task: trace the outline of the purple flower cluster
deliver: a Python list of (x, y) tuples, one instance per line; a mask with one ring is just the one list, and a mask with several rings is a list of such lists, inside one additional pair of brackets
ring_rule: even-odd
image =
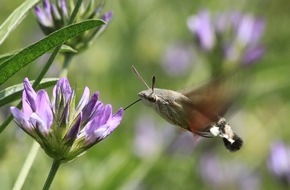
[(231, 12), (221, 13), (213, 16), (210, 12), (204, 10), (195, 15), (189, 17), (187, 23), (188, 27), (194, 36), (196, 40), (197, 46), (203, 51), (208, 53), (213, 52), (222, 52), (222, 53), (226, 60), (233, 62), (240, 62), (246, 64), (250, 64), (254, 62), (259, 59), (263, 55), (264, 49), (260, 43), (261, 36), (263, 35), (264, 29), (264, 21), (261, 19), (248, 14), (244, 14), (237, 12)]
[[(53, 32), (66, 26), (69, 20), (74, 7), (74, 0), (56, 0), (55, 4), (50, 2), (50, 0), (43, 0), (42, 6), (35, 6), (35, 13), (39, 24), (43, 32), (47, 35)], [(65, 44), (71, 47), (78, 52), (86, 48), (92, 40), (96, 37), (106, 29), (107, 25), (111, 20), (113, 16), (112, 12), (107, 12), (102, 14), (103, 3), (101, 3), (95, 7), (94, 4), (94, 0), (90, 0), (86, 8), (84, 4), (83, 7), (78, 14), (75, 22), (78, 22), (89, 19), (100, 19), (104, 20), (107, 24), (101, 26), (80, 35), (76, 38), (69, 40)]]
[(194, 62), (201, 61), (209, 62), (213, 76), (226, 68), (224, 67), (243, 66), (250, 65), (262, 58), (265, 50), (261, 44), (261, 40), (264, 30), (265, 25), (264, 20), (249, 14), (244, 14), (240, 12), (225, 12), (214, 14), (207, 10), (203, 10), (189, 17), (187, 21), (187, 25), (194, 39), (194, 43), (187, 44), (183, 43), (169, 46), (166, 50), (162, 59), (162, 64), (165, 71), (172, 76), (176, 76), (184, 74), (192, 68)]
[(99, 95), (97, 91), (89, 98), (90, 90), (86, 87), (80, 100), (77, 106), (75, 106), (75, 94), (66, 78), (61, 78), (53, 89), (53, 99), (51, 103), (47, 93), (45, 90), (41, 90), (36, 93), (26, 77), (24, 80), (24, 88), (22, 96), (22, 111), (15, 107), (11, 107), (11, 112), (14, 117), (16, 123), (20, 127), (28, 134), (37, 141), (49, 156), (60, 161), (70, 161), (85, 151), (89, 148), (105, 138), (114, 131), (121, 121), (123, 116), (123, 109), (121, 108), (114, 114), (112, 114), (112, 106), (109, 104), (105, 105), (97, 99)]

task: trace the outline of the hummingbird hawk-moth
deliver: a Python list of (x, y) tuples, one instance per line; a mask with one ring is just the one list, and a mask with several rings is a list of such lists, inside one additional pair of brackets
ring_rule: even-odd
[(204, 85), (196, 89), (184, 90), (180, 92), (166, 89), (155, 88), (155, 76), (152, 77), (152, 84), (151, 89), (146, 83), (136, 69), (132, 66), (134, 72), (147, 87), (148, 89), (138, 93), (140, 99), (133, 103), (140, 101), (145, 105), (150, 107), (156, 111), (160, 116), (170, 123), (180, 127), (200, 136), (209, 138), (217, 136), (222, 138), (225, 146), (228, 150), (233, 152), (238, 150), (242, 147), (243, 143), (242, 139), (234, 132), (229, 124), (223, 116), (231, 104), (237, 94), (227, 90), (226, 81), (229, 78), (222, 75), (214, 78)]

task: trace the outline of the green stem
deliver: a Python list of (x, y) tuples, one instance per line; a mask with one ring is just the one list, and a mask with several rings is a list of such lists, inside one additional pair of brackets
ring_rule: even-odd
[(33, 163), (38, 152), (40, 146), (39, 145), (36, 141), (34, 141), (29, 153), (19, 174), (17, 179), (13, 187), (13, 190), (20, 190), (22, 187), (25, 181), (26, 177), (28, 174)]
[(43, 187), (43, 190), (49, 190), (49, 189), (56, 174), (60, 166), (61, 162), (58, 160), (54, 160), (50, 170), (49, 174)]
[(60, 77), (66, 77), (68, 73), (68, 69), (74, 54), (70, 53), (66, 53), (64, 56), (64, 60), (62, 69), (60, 75)]

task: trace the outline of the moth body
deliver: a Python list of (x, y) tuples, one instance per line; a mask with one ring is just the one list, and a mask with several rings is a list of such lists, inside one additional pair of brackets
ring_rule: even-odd
[(235, 134), (230, 126), (223, 117), (221, 117), (218, 113), (214, 113), (206, 108), (201, 107), (200, 103), (203, 102), (203, 98), (196, 96), (196, 98), (188, 97), (181, 93), (171, 90), (156, 88), (142, 91), (138, 94), (143, 104), (150, 107), (156, 111), (160, 116), (170, 123), (188, 130), (195, 134), (205, 137), (211, 138), (212, 137), (218, 136), (222, 138), (227, 149), (231, 151), (236, 151), (241, 148), (243, 143), (242, 139)]
[[(229, 81), (234, 81), (228, 79), (234, 79), (222, 74), (220, 77), (214, 78), (206, 84), (196, 89), (191, 89), (186, 91), (180, 92), (165, 89), (155, 88), (155, 76), (152, 77), (152, 84), (151, 89), (147, 84), (135, 68), (132, 66), (133, 71), (142, 82), (146, 85), (147, 89), (138, 93), (140, 99), (129, 105), (126, 109), (137, 102), (141, 100), (143, 104), (152, 108), (163, 118), (170, 123), (190, 131), (195, 134), (205, 137), (211, 138), (212, 137), (218, 136), (222, 138), (226, 148), (231, 151), (237, 151), (242, 147), (243, 143), (242, 139), (234, 133), (231, 127), (222, 116), (223, 116), (232, 102), (237, 95), (237, 91), (230, 91), (225, 84)], [(232, 77), (236, 75), (229, 75)]]

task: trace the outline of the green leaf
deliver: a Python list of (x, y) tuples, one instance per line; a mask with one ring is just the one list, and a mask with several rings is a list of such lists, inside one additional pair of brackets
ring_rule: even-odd
[(13, 56), (21, 50), (14, 50), (16, 51), (12, 51), (8, 53), (2, 54), (0, 56), (0, 64), (7, 60)]
[(60, 50), (61, 53), (77, 53), (77, 50), (74, 49), (70, 46), (64, 44), (64, 46), (63, 44)]
[(0, 46), (7, 37), (16, 27), (25, 17), (27, 13), (35, 4), (39, 2), (39, 0), (26, 0), (16, 9), (14, 11), (4, 22), (0, 27)]
[[(1, 91), (0, 92), (0, 107), (2, 107), (2, 106), (10, 103), (20, 98), (23, 88), (23, 83), (21, 83), (7, 88)], [(37, 89), (42, 89), (47, 88), (56, 84), (56, 82), (60, 79), (56, 78), (46, 78), (41, 81)], [(34, 81), (29, 81), (33, 84)]]
[[(24, 49), (19, 49), (21, 50), (15, 50), (8, 53), (2, 54), (0, 56), (0, 64), (7, 60), (19, 52), (23, 50)], [(65, 53), (69, 52), (70, 53), (77, 53), (77, 50), (76, 50), (69, 46), (64, 44), (64, 46), (63, 44), (60, 50), (60, 52)]]
[(14, 74), (22, 68), (36, 59), (51, 49), (61, 44), (67, 40), (71, 38), (80, 34), (85, 31), (101, 25), (105, 24), (105, 22), (101, 20), (87, 20), (82, 22), (70, 25), (52, 33), (46, 37), (39, 41), (27, 47), (16, 54), (12, 57), (5, 61), (0, 66), (0, 85), (4, 83), (7, 80)]

